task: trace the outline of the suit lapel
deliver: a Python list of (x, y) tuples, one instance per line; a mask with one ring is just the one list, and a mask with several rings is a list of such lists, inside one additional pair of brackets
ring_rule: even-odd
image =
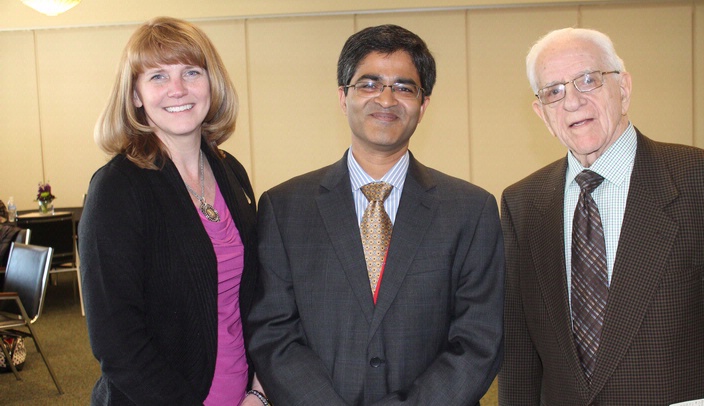
[(426, 168), (417, 162), (411, 154), (409, 167), (393, 229), (385, 268), (369, 333), (369, 339), (372, 338), (392, 304), (405, 278), (419, 246), (423, 240), (437, 210), (438, 202), (434, 192), (435, 184), (429, 175)]
[[(678, 192), (664, 165), (658, 156), (653, 143), (638, 132), (638, 145), (616, 258), (610, 289), (596, 368), (593, 379), (592, 393), (596, 394), (601, 390), (624, 356), (639, 328), (652, 299), (656, 291), (678, 231), (678, 226), (665, 211), (665, 207), (678, 197)], [(649, 266), (637, 267), (633, 264), (646, 264)]]
[(528, 242), (533, 245), (530, 250), (533, 257), (534, 267), (547, 313), (556, 334), (561, 353), (565, 355), (571, 370), (575, 371), (577, 378), (581, 383), (582, 392), (586, 396), (588, 385), (584, 376), (574, 342), (568, 296), (564, 250), (564, 191), (567, 162), (566, 158), (557, 163), (553, 168), (534, 202), (537, 214), (532, 217), (532, 222), (529, 226), (529, 233)]
[(319, 211), (335, 252), (353, 292), (368, 323), (371, 323), (374, 310), (373, 300), (366, 268), (366, 264), (356, 215), (347, 165), (347, 153), (341, 160), (332, 165), (321, 181), (321, 190), (316, 200)]

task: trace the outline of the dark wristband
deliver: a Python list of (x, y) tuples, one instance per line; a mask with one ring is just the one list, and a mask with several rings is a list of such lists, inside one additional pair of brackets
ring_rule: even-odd
[(250, 394), (255, 396), (262, 402), (263, 406), (274, 406), (264, 394), (257, 390), (252, 389), (252, 390), (247, 391), (246, 395), (250, 395)]

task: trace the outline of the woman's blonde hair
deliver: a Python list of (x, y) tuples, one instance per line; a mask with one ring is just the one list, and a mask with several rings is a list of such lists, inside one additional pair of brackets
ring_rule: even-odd
[(203, 31), (189, 22), (169, 17), (157, 17), (143, 24), (132, 35), (123, 52), (116, 79), (107, 106), (97, 121), (94, 132), (94, 138), (99, 147), (111, 155), (124, 154), (133, 162), (142, 168), (155, 169), (162, 167), (169, 153), (147, 122), (144, 107), (137, 108), (133, 102), (136, 78), (146, 70), (160, 65), (181, 64), (197, 66), (206, 69), (210, 87), (210, 108), (201, 127), (202, 136), (213, 150), (217, 152), (217, 146), (229, 138), (235, 130), (238, 100), (235, 90), (222, 61), (214, 46)]

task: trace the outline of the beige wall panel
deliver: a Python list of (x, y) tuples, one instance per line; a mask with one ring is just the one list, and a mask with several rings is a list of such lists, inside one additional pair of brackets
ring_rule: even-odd
[(630, 5), (629, 6), (587, 7), (582, 8), (582, 27), (593, 28), (607, 33), (614, 43), (618, 54), (624, 60), (627, 70), (632, 74), (633, 88), (629, 116), (634, 125), (646, 135), (656, 140), (693, 145), (692, 91), (693, 87), (692, 54), (692, 5)]
[(535, 41), (551, 30), (577, 24), (577, 8), (540, 8), (527, 9), (470, 11), (468, 20), (469, 34), (469, 71), (471, 156), (473, 181), (486, 188), (499, 199), (503, 189), (549, 163), (566, 155), (566, 148), (552, 137), (540, 118), (534, 113), (531, 104), (535, 98), (526, 77), (525, 56)]
[(356, 30), (383, 24), (394, 24), (402, 26), (419, 35), (426, 43), (436, 59), (437, 71), (437, 81), (431, 96), (431, 101), (425, 114), (410, 142), (410, 149), (416, 158), (426, 165), (446, 173), (470, 181), (468, 122), (467, 117), (467, 92), (465, 11), (460, 11), (447, 12), (409, 13), (362, 15), (357, 16)]
[[(549, 29), (572, 25), (597, 28), (610, 34), (635, 79), (631, 116), (637, 126), (655, 139), (704, 146), (704, 79), (704, 18), (704, 5), (700, 3), (624, 4), (613, 6), (578, 6), (443, 11), (282, 17), (250, 20), (232, 19), (199, 22), (219, 49), (241, 97), (241, 110), (236, 134), (223, 147), (237, 156), (250, 172), (257, 194), (286, 179), (337, 160), (349, 143), (349, 126), (338, 105), (335, 72), (337, 58), (344, 41), (354, 31), (370, 25), (391, 22), (406, 26), (426, 39), (438, 62), (439, 77), (428, 111), (410, 146), (422, 162), (485, 187), (498, 197), (503, 188), (564, 154), (564, 148), (551, 136), (529, 107), (533, 98), (524, 74), (524, 58), (529, 46)], [(93, 126), (108, 97), (122, 49), (136, 25), (25, 31), (9, 31), (0, 23), (0, 64), (5, 72), (0, 82), (0, 200), (14, 195), (20, 209), (33, 209), (37, 181), (50, 179), (58, 197), (57, 206), (78, 205), (93, 172), (105, 162), (105, 156), (92, 141)], [(27, 11), (0, 1), (0, 16)], [(61, 16), (37, 26), (61, 26), (69, 23)], [(224, 18), (230, 12), (206, 1), (212, 11)], [(74, 25), (99, 24), (90, 15)], [(302, 82), (311, 82), (299, 96)]]
[(704, 149), (704, 3), (700, 3), (695, 6), (694, 23), (694, 54), (695, 58), (694, 63), (694, 136), (695, 145)]
[(206, 33), (213, 43), (221, 57), (226, 67), (236, 89), (240, 103), (236, 130), (234, 134), (224, 143), (220, 147), (232, 154), (242, 163), (251, 175), (252, 169), (250, 128), (248, 99), (249, 93), (247, 75), (247, 66), (245, 32), (245, 22), (241, 20), (229, 20), (231, 21), (203, 22), (198, 24)]
[(89, 182), (93, 173), (106, 162), (106, 156), (96, 145), (93, 138), (93, 131), (96, 120), (106, 103), (114, 81), (121, 52), (134, 27), (107, 27), (99, 29), (78, 29), (37, 31), (37, 57), (38, 83), (40, 94), (40, 115), (45, 163), (45, 178), (50, 181), (56, 198), (55, 207), (80, 206), (82, 202), (82, 195), (87, 192)]
[(6, 203), (12, 195), (19, 210), (33, 209), (37, 204), (32, 201), (36, 195), (38, 182), (42, 180), (42, 166), (41, 145), (38, 115), (38, 108), (34, 58), (34, 42), (32, 32), (0, 32), (0, 64), (2, 71), (0, 78), (0, 200)]
[(339, 159), (350, 143), (349, 128), (339, 105), (336, 76), (336, 65), (340, 50), (345, 40), (353, 31), (353, 17), (311, 17), (310, 18), (253, 20), (247, 23), (247, 32), (249, 55), (250, 110), (254, 170), (250, 175), (254, 181), (255, 193), (260, 194), (275, 185), (292, 177), (331, 163)]
[[(349, 14), (359, 11), (365, 12), (391, 10), (493, 6), (520, 4), (533, 4), (535, 0), (400, 0), (386, 2), (375, 0), (359, 0), (352, 2), (345, 0), (272, 0), (262, 1), (240, 0), (151, 0), (147, 1), (137, 0), (87, 0), (65, 13), (55, 17), (47, 17), (22, 4), (19, 0), (2, 0), (0, 4), (0, 29), (22, 29), (26, 28), (86, 25), (108, 25), (129, 22), (141, 22), (149, 18), (160, 15), (168, 15), (181, 18), (202, 19), (214, 19), (232, 17), (296, 16), (325, 13)], [(573, 0), (545, 0), (541, 2), (555, 4), (573, 2)], [(604, 0), (582, 0), (582, 2), (602, 1)]]

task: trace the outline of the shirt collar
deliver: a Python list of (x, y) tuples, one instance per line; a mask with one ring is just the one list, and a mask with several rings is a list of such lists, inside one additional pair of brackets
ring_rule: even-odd
[(602, 176), (606, 180), (616, 185), (620, 185), (631, 173), (630, 169), (634, 161), (637, 147), (637, 139), (635, 129), (630, 121), (628, 126), (624, 132), (616, 141), (613, 145), (588, 168), (583, 167), (570, 151), (568, 154), (568, 167), (566, 177), (566, 185), (570, 185), (578, 174), (584, 170), (588, 169)]
[[(379, 181), (386, 182), (394, 186), (394, 189), (402, 189), (404, 183), (410, 160), (408, 151), (399, 159), (399, 160)], [(366, 173), (355, 159), (352, 153), (352, 147), (349, 148), (347, 162), (348, 168), (350, 175), (351, 184), (353, 192), (354, 191), (358, 190), (363, 186), (369, 183), (376, 182), (376, 180)]]

